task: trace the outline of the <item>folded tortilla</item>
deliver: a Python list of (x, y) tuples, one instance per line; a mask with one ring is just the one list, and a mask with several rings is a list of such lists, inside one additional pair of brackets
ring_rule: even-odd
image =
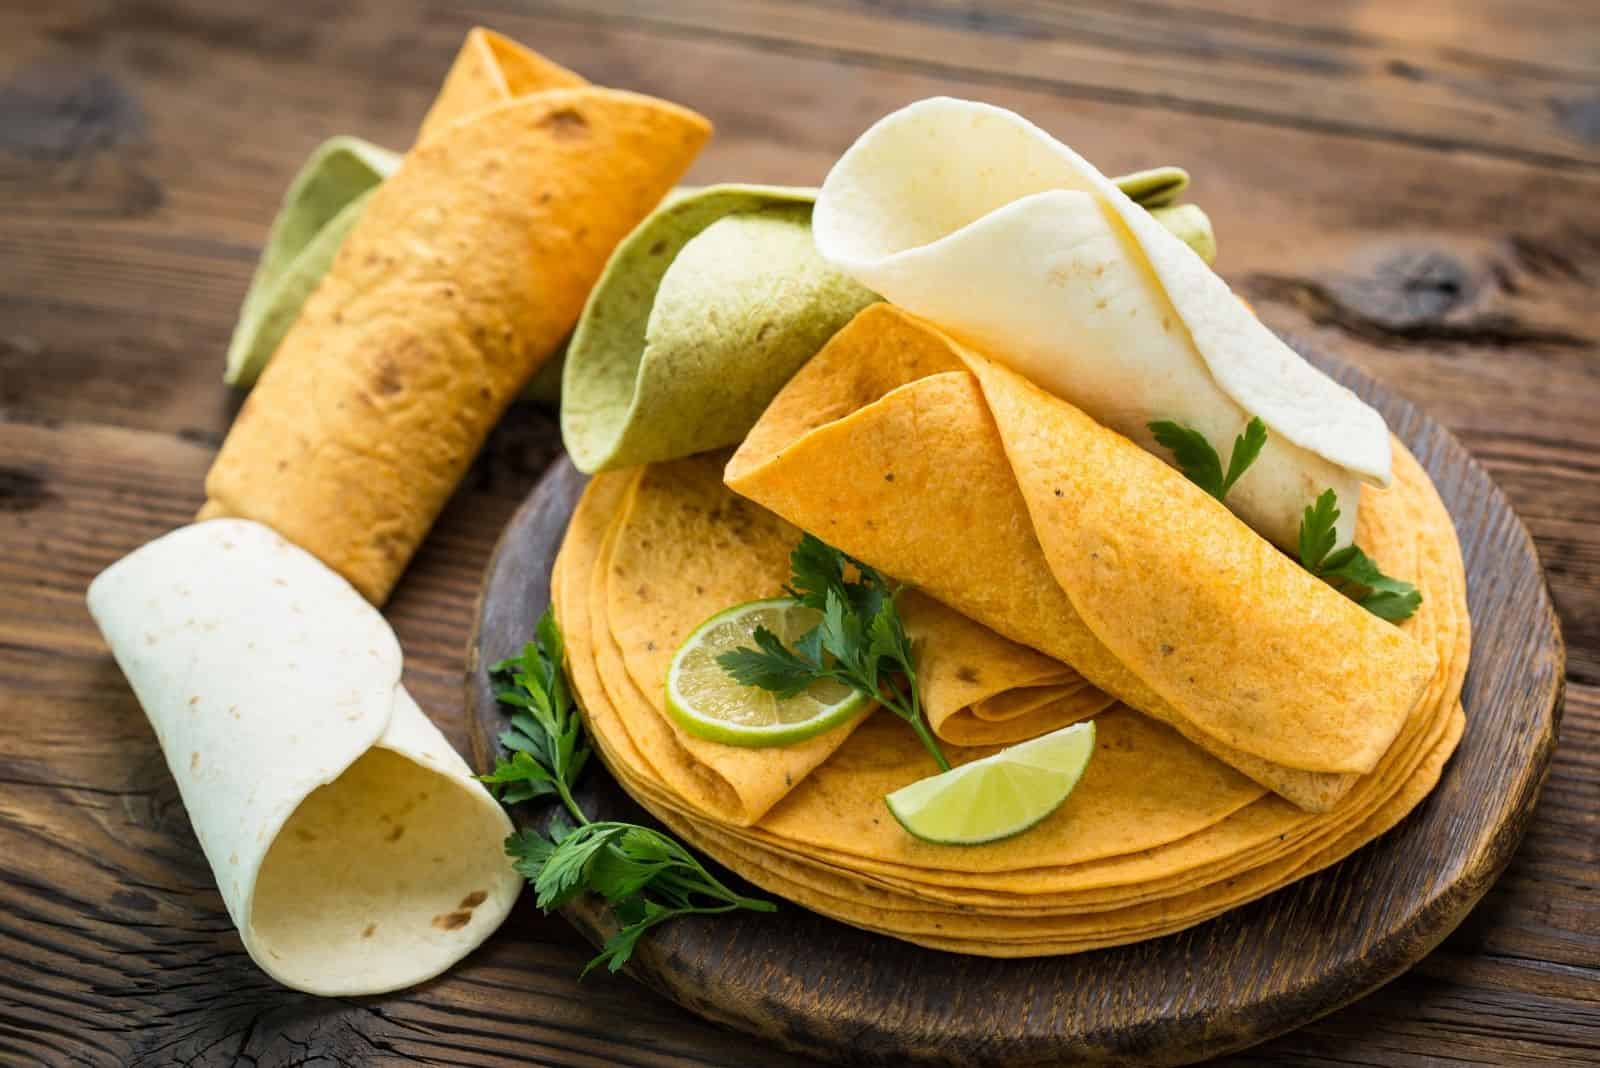
[[(643, 221), (618, 247), (584, 309), (570, 346), (563, 379), (562, 430), (567, 451), (581, 471), (590, 472), (677, 458), (738, 443), (786, 380), (859, 310), (878, 297), (828, 265), (818, 255), (810, 228), (816, 189), (732, 184), (685, 192), (670, 199)], [(1196, 205), (1174, 203), (1189, 181), (1180, 168), (1164, 167), (1115, 179), (1120, 188), (1209, 261), (1216, 253), (1208, 218)]]
[(1226, 763), (1310, 811), (1330, 808), (1387, 750), (1436, 671), (1433, 652), (1305, 572), (1176, 471), (1072, 406), (897, 308), (881, 303), (865, 310), (786, 386), (734, 456), (725, 473), (730, 488), (1004, 636), (1070, 665), (1096, 687), (1170, 726)]
[(275, 980), (301, 991), (330, 996), (371, 994), (409, 986), (437, 975), (482, 942), (507, 916), (522, 883), (502, 851), (510, 820), (401, 686), (402, 654), (388, 623), (342, 577), (259, 523), (226, 518), (183, 527), (135, 551), (99, 575), (88, 589), (88, 607), (152, 724), (225, 904), (251, 958)]
[(1255, 529), (1282, 547), (1293, 549), (1303, 509), (1326, 489), (1336, 490), (1340, 507), (1339, 544), (1347, 544), (1356, 522), (1362, 482), (1385, 485), (1390, 479), (1389, 435), (1379, 414), (1314, 368), (1263, 326), (1198, 256), (1074, 151), (1013, 112), (979, 103), (938, 97), (911, 105), (875, 123), (837, 162), (822, 186), (814, 216), (817, 247), (825, 260), (892, 302), (916, 313), (1170, 462), (1147, 424), (1171, 419), (1201, 431), (1226, 462), (1234, 440), (1253, 416), (1270, 430), (1265, 450), (1227, 497), (1228, 505)]
[[(1459, 696), (1469, 648), (1461, 560), (1448, 515), (1418, 464), (1397, 447), (1395, 487), (1369, 496), (1360, 534), (1362, 543), (1413, 577), (1426, 596), (1420, 611), (1398, 628), (1437, 657), (1439, 669), (1376, 765), (1330, 813), (1312, 814), (1276, 797), (1152, 719), (1118, 707), (1096, 716), (1100, 743), (1081, 782), (1063, 807), (1025, 835), (981, 847), (944, 847), (918, 841), (902, 831), (882, 809), (882, 795), (928, 773), (929, 761), (911, 732), (895, 718), (875, 712), (755, 823), (744, 825), (719, 820), (691, 802), (675, 786), (683, 778), (656, 679), (637, 680), (620, 659), (606, 543), (615, 540), (624, 503), (650, 469), (602, 475), (591, 483), (576, 511), (552, 578), (552, 598), (567, 641), (570, 676), (603, 761), (629, 792), (688, 842), (762, 887), (844, 922), (940, 949), (993, 956), (1028, 956), (1072, 952), (1135, 941), (1188, 927), (1332, 863), (1391, 827), (1433, 787), (1463, 728)], [(761, 510), (716, 504), (723, 539), (737, 539)], [(670, 558), (678, 567), (715, 567), (721, 546), (698, 553), (686, 547)], [(671, 480), (704, 502), (713, 499), (690, 475), (702, 459), (681, 463)], [(951, 747), (949, 756), (959, 765), (993, 750)], [(926, 673), (937, 635), (917, 647)]]
[(270, 231), (228, 347), (224, 376), (227, 384), (249, 388), (253, 384), (298, 315), (300, 308), (326, 273), (344, 239), (359, 218), (371, 191), (399, 165), (400, 155), (355, 137), (336, 136), (318, 145), (293, 179)]
[(319, 557), (376, 604), (381, 604), (500, 414), (562, 343), (615, 244), (668, 192), (709, 135), (707, 122), (687, 109), (635, 94), (572, 83), (577, 77), (494, 35), (471, 35), (413, 149), (374, 193), (244, 405), (208, 476), (204, 518), (228, 515), (260, 520)]

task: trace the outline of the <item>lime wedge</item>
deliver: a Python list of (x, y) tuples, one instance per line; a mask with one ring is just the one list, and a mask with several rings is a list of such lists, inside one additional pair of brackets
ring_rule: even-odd
[(915, 837), (939, 844), (966, 845), (985, 843), (1015, 835), (1036, 825), (1060, 806), (1074, 788), (1087, 765), (1094, 747), (1095, 731), (1093, 722), (1082, 722), (1010, 747), (992, 755), (913, 783), (886, 796), (886, 804), (899, 823)]
[(744, 603), (716, 614), (695, 629), (674, 654), (666, 682), (666, 709), (688, 733), (721, 743), (749, 747), (786, 746), (824, 732), (861, 712), (869, 702), (865, 694), (834, 680), (820, 680), (793, 697), (783, 698), (769, 691), (740, 684), (717, 662), (717, 656), (740, 647), (755, 647), (755, 628), (764, 626), (788, 646), (819, 623), (822, 614), (784, 597)]

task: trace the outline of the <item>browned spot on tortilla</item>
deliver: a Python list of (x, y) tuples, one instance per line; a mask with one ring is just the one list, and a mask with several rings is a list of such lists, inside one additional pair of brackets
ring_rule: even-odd
[(303, 828), (295, 828), (296, 837), (303, 842), (312, 842), (316, 840), (316, 835), (310, 830)]
[(363, 939), (370, 938), (375, 933), (376, 927), (376, 923), (369, 923), (363, 930), (361, 936)]
[(390, 356), (385, 355), (378, 358), (374, 386), (378, 393), (386, 396), (399, 392), (403, 389), (404, 384), (400, 376), (400, 370), (398, 366)]
[(571, 108), (564, 108), (553, 112), (540, 121), (539, 126), (547, 130), (558, 140), (586, 139), (589, 135), (589, 124), (581, 113)]
[(458, 929), (466, 925), (472, 919), (472, 911), (457, 911), (436, 915), (432, 921), (432, 925), (441, 930), (449, 931)]
[(459, 909), (466, 910), (473, 910), (487, 899), (487, 892), (483, 890), (475, 890), (464, 897), (458, 906)]
[(979, 680), (979, 674), (978, 669), (970, 665), (963, 665), (957, 669), (956, 674), (957, 679), (968, 684), (976, 684)]
[(396, 824), (385, 837), (385, 841), (392, 842), (398, 841), (403, 835), (405, 831), (405, 826)]
[(666, 240), (656, 240), (648, 250), (648, 254), (652, 256), (660, 256), (666, 251), (667, 245)]
[(196, 695), (190, 698), (188, 705), (192, 708), (197, 706), (200, 700), (200, 696)]

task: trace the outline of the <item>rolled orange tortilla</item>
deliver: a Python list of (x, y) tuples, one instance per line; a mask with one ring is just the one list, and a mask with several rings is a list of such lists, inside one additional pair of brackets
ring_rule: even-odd
[(243, 407), (206, 480), (208, 500), (199, 517), (236, 516), (261, 521), (322, 559), (374, 603), (381, 605), (503, 410), (570, 332), (613, 247), (669, 192), (710, 134), (709, 124), (696, 113), (650, 97), (594, 86), (499, 36), (476, 31), (469, 38), (413, 148), (374, 196)]
[(727, 466), (727, 485), (786, 519), (1012, 640), (1061, 660), (1105, 692), (1175, 728), (1197, 746), (1307, 810), (1326, 811), (1378, 764), (1436, 671), (1434, 653), (1304, 571), (1179, 473), (1082, 412), (899, 309), (880, 303), (861, 312), (781, 392)]

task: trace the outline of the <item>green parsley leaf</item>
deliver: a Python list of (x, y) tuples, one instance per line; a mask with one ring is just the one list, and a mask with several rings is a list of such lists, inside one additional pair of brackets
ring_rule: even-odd
[(1298, 538), (1298, 546), (1301, 563), (1307, 570), (1355, 599), (1364, 609), (1388, 621), (1396, 622), (1409, 618), (1422, 603), (1422, 594), (1410, 583), (1387, 576), (1365, 552), (1353, 544), (1337, 550), (1333, 548), (1337, 540), (1336, 525), (1340, 515), (1335, 490), (1327, 489), (1304, 512)]
[(1413, 588), (1405, 592), (1377, 591), (1369, 594), (1357, 601), (1363, 608), (1382, 619), (1392, 622), (1399, 622), (1413, 615), (1422, 602), (1422, 594)]
[(1155, 421), (1147, 424), (1159, 444), (1172, 452), (1179, 469), (1189, 480), (1214, 497), (1221, 499), (1224, 474), (1220, 458), (1206, 437), (1198, 431), (1172, 421)]
[(1177, 466), (1186, 477), (1219, 501), (1223, 501), (1227, 494), (1258, 457), (1267, 440), (1267, 429), (1259, 417), (1253, 417), (1235, 440), (1225, 474), (1219, 456), (1206, 437), (1197, 430), (1173, 421), (1155, 421), (1147, 424), (1158, 443), (1172, 452)]
[(1265, 425), (1259, 417), (1253, 417), (1246, 426), (1244, 432), (1235, 439), (1230, 455), (1228, 470), (1222, 483), (1221, 492), (1217, 495), (1219, 500), (1224, 499), (1233, 486), (1258, 457), (1267, 440), (1267, 431)]
[(754, 634), (756, 648), (742, 647), (720, 654), (718, 664), (742, 685), (771, 691), (783, 698), (793, 697), (807, 688), (817, 677), (817, 661), (789, 650), (773, 632), (764, 627), (758, 627)]
[(1314, 574), (1319, 574), (1324, 562), (1332, 551), (1337, 539), (1335, 525), (1341, 513), (1337, 507), (1337, 497), (1334, 490), (1328, 489), (1321, 494), (1312, 505), (1304, 510), (1298, 538), (1298, 550), (1302, 566)]
[[(516, 870), (534, 886), (537, 906), (550, 911), (588, 891), (600, 895), (611, 907), (620, 927), (583, 973), (604, 962), (612, 972), (624, 966), (647, 929), (678, 916), (735, 910), (774, 911), (772, 903), (737, 894), (714, 877), (678, 842), (654, 829), (620, 822), (590, 822), (571, 792), (591, 752), (564, 670), (564, 644), (552, 615), (547, 611), (536, 628), (536, 638), (517, 655), (490, 668), (501, 681), (496, 696), (513, 712), (500, 740), (509, 752), (483, 780), (506, 805), (556, 795), (564, 804), (547, 819), (548, 834), (527, 828), (508, 837), (504, 846)], [(768, 635), (767, 649), (789, 655), (775, 636)]]

